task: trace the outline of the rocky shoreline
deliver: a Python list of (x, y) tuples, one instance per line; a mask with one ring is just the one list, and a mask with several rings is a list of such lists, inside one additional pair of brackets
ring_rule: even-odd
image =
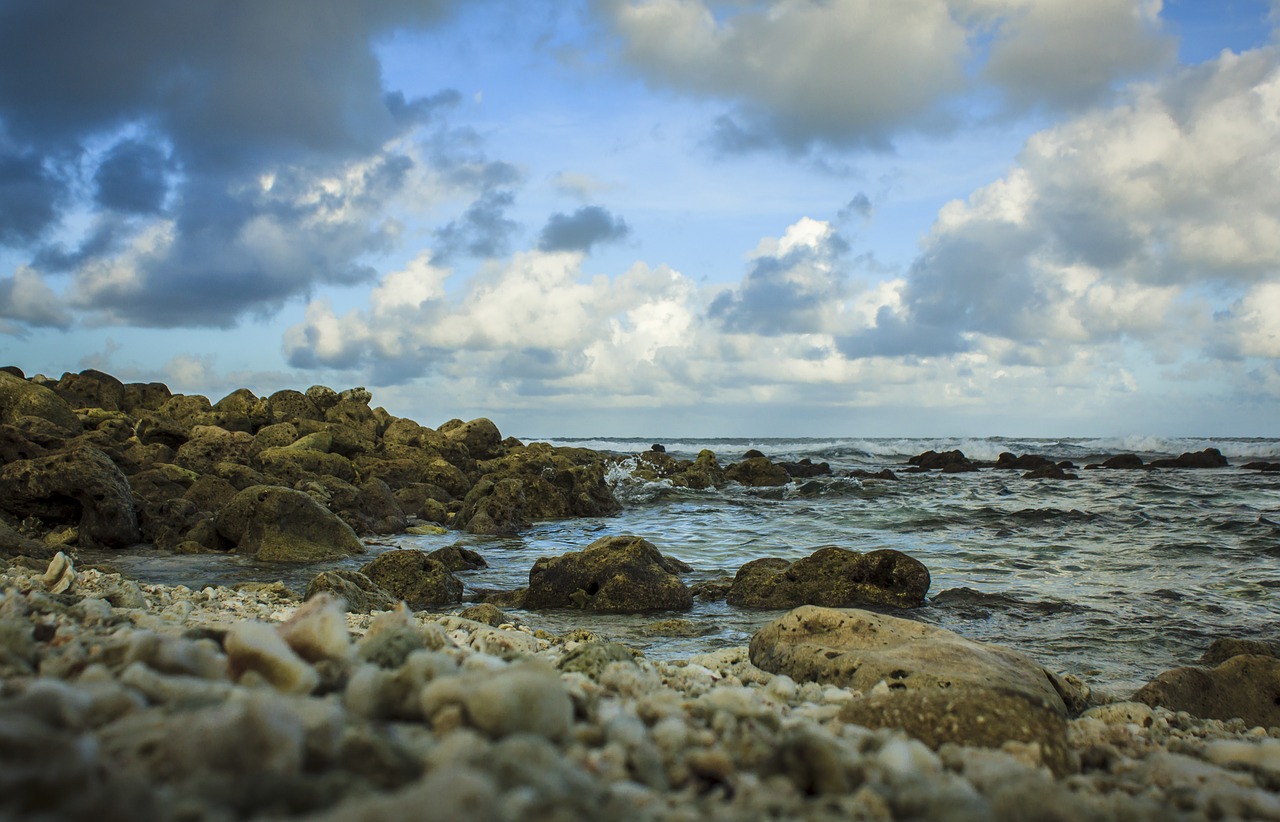
[[(619, 457), (504, 438), (490, 420), (449, 421), (435, 430), (372, 407), (364, 389), (233, 393), (217, 402), (87, 371), (53, 380), (0, 368), (0, 558), (0, 814), (35, 819), (379, 819), (392, 815), (432, 819), (1025, 819), (1280, 819), (1280, 645), (1224, 637), (1195, 665), (1168, 671), (1134, 694), (1109, 694), (1019, 654), (906, 619), (929, 591), (929, 569), (896, 549), (861, 553), (828, 545), (797, 561), (756, 559), (725, 578), (687, 586), (689, 567), (639, 536), (614, 536), (532, 564), (526, 589), (489, 592), (465, 610), (457, 571), (484, 567), (484, 557), (465, 548), (382, 551), (359, 569), (320, 572), (303, 593), (268, 582), (229, 588), (150, 585), (77, 561), (77, 550), (151, 544), (177, 555), (232, 552), (278, 564), (312, 563), (363, 554), (369, 537), (418, 531), (517, 534), (535, 520), (608, 515), (620, 507), (605, 477)], [(677, 613), (697, 598), (723, 599), (732, 607), (788, 611), (754, 633), (750, 646), (658, 662), (583, 629), (562, 636), (515, 622), (501, 609)], [(830, 474), (825, 464), (776, 462), (753, 452), (724, 468), (711, 451), (678, 461), (657, 447), (626, 459), (632, 476), (692, 488), (778, 485)], [(975, 464), (958, 451), (914, 457), (904, 471), (1022, 470), (1029, 479), (1071, 479), (1074, 467), (1028, 455)], [(1158, 465), (1116, 456), (1088, 469), (1219, 468), (1227, 462), (1210, 449)], [(867, 481), (894, 482), (887, 469)]]

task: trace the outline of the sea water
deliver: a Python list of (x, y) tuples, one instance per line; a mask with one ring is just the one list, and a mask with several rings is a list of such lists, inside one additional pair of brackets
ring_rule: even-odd
[[(436, 536), (397, 536), (371, 546), (371, 554), (394, 547), (438, 548), (459, 543), (483, 554), (490, 568), (460, 573), (470, 593), (522, 587), (535, 558), (579, 550), (604, 535), (637, 534), (696, 569), (686, 579), (690, 584), (732, 575), (744, 563), (764, 556), (796, 560), (827, 544), (859, 551), (894, 548), (921, 560), (933, 576), (927, 604), (904, 615), (1029, 654), (1045, 665), (1122, 695), (1170, 667), (1193, 663), (1216, 637), (1280, 638), (1280, 474), (1241, 469), (1249, 460), (1280, 461), (1280, 439), (843, 439), (664, 440), (668, 455), (687, 460), (710, 448), (725, 467), (753, 448), (777, 460), (827, 462), (834, 474), (781, 487), (694, 491), (638, 480), (623, 460), (609, 475), (624, 509), (615, 516), (539, 523), (516, 538), (483, 537), (454, 532)], [(582, 626), (660, 657), (681, 657), (748, 642), (753, 631), (782, 612), (737, 609), (720, 602), (695, 601), (692, 611), (681, 614), (597, 615), (578, 611), (510, 612), (519, 620), (557, 633)], [(108, 560), (145, 581), (198, 585), (279, 578), (297, 589), (324, 567), (360, 567), (370, 555), (314, 566), (281, 568), (231, 556), (168, 557), (114, 552)], [(986, 469), (973, 474), (906, 473), (906, 459), (924, 451), (956, 448), (972, 459), (995, 460), (1000, 453), (1035, 454), (1076, 463), (1079, 481), (1024, 479), (1021, 471)], [(1135, 453), (1147, 461), (1210, 447), (1220, 448), (1233, 467), (1214, 469), (1083, 470), (1085, 465), (1119, 453)], [(632, 438), (531, 439), (589, 448), (626, 457), (648, 449), (653, 440)], [(652, 624), (670, 616), (687, 620), (685, 636), (666, 636)], [(897, 471), (898, 480), (846, 478), (845, 471)]]

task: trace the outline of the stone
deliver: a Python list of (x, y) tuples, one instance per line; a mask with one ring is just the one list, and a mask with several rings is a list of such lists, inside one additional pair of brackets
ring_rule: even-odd
[(314, 690), (320, 679), (316, 671), (290, 647), (275, 626), (256, 621), (244, 621), (235, 624), (228, 630), (224, 645), (233, 679), (240, 680), (249, 672), (255, 673), (278, 690), (287, 693), (306, 694)]
[(791, 477), (783, 467), (774, 463), (765, 456), (757, 456), (745, 459), (729, 467), (724, 473), (725, 480), (735, 482), (748, 487), (765, 487), (786, 485), (791, 481)]
[(747, 563), (737, 573), (726, 597), (728, 604), (739, 607), (785, 609), (807, 604), (834, 607), (851, 607), (870, 605), (909, 608), (922, 605), (931, 582), (929, 571), (921, 562), (899, 551), (888, 549), (860, 553), (834, 546), (825, 546), (807, 557), (790, 563), (776, 558), (764, 558)]
[(59, 551), (52, 558), (45, 572), (39, 579), (44, 588), (51, 593), (58, 594), (68, 592), (74, 588), (76, 581), (76, 573), (71, 560), (65, 553)]
[(44, 386), (24, 380), (9, 373), (0, 372), (0, 423), (15, 423), (23, 417), (36, 417), (50, 423), (67, 433), (76, 434), (82, 430), (82, 423), (68, 403), (54, 391)]
[(80, 543), (86, 547), (120, 548), (137, 543), (141, 537), (133, 496), (127, 478), (113, 462), (98, 449), (81, 445), (45, 457), (14, 462), (0, 468), (0, 508), (19, 518), (34, 516), (49, 524), (74, 524), (78, 526)]
[(493, 627), (497, 627), (511, 621), (507, 614), (493, 604), (487, 603), (482, 603), (465, 608), (458, 613), (459, 618), (472, 620)]
[(496, 479), (486, 478), (476, 484), (467, 494), (455, 523), (468, 533), (493, 536), (514, 536), (531, 524), (525, 515), (526, 499), (523, 482), (517, 478)]
[(1256, 640), (1237, 638), (1220, 638), (1214, 640), (1197, 663), (1201, 666), (1214, 667), (1235, 656), (1247, 654), (1276, 657), (1280, 657), (1280, 640)]
[(415, 610), (444, 607), (458, 603), (462, 600), (463, 583), (453, 575), (445, 565), (428, 557), (426, 553), (412, 549), (395, 549), (383, 553), (361, 568), (361, 572), (377, 585)]
[(297, 443), (289, 446), (268, 448), (261, 451), (254, 457), (255, 467), (265, 475), (288, 487), (294, 487), (300, 482), (328, 475), (336, 477), (350, 483), (356, 479), (356, 474), (350, 460), (340, 455), (317, 450), (296, 447)]
[(309, 582), (304, 595), (305, 600), (324, 593), (328, 593), (344, 602), (347, 611), (359, 614), (390, 610), (394, 608), (398, 601), (364, 574), (354, 570), (333, 570), (320, 573)]
[(650, 542), (636, 536), (612, 536), (597, 540), (582, 551), (538, 559), (530, 571), (528, 589), (522, 606), (528, 609), (577, 607), (589, 610), (622, 613), (658, 610), (689, 610), (692, 606), (692, 593), (677, 575), (689, 566), (663, 556)]
[(55, 551), (52, 547), (38, 540), (31, 539), (25, 536), (0, 519), (0, 555), (9, 556), (25, 556), (37, 558), (51, 558)]
[(927, 451), (919, 455), (909, 458), (908, 463), (920, 471), (935, 470), (940, 470), (946, 473), (971, 472), (978, 470), (978, 466), (971, 462), (959, 449), (941, 453), (931, 450)]
[(471, 458), (480, 460), (491, 459), (501, 456), (503, 452), (502, 443), (503, 439), (496, 425), (488, 418), (479, 418), (466, 422), (455, 419), (442, 424), (438, 430), (446, 439), (465, 445)]
[(757, 630), (750, 643), (750, 662), (768, 672), (787, 675), (798, 682), (814, 681), (869, 692), (883, 681), (889, 690), (961, 690), (986, 687), (1014, 694), (1064, 715), (1069, 712), (1056, 677), (1030, 658), (1000, 646), (972, 641), (946, 630), (919, 622), (862, 610), (801, 606)]
[(1201, 718), (1226, 720), (1238, 717), (1250, 726), (1272, 727), (1280, 725), (1280, 659), (1268, 656), (1245, 654), (1232, 656), (1214, 668), (1184, 667), (1165, 671), (1132, 695), (1131, 700), (1176, 711), (1185, 711)]
[(217, 531), (236, 546), (238, 552), (269, 561), (310, 562), (337, 558), (365, 552), (364, 546), (349, 526), (306, 494), (292, 489), (263, 485), (248, 487), (236, 495), (217, 516)]
[(1115, 470), (1133, 470), (1140, 469), (1145, 467), (1142, 459), (1136, 455), (1131, 454), (1115, 455), (1107, 459), (1101, 464), (1104, 469)]
[(1202, 451), (1182, 453), (1179, 457), (1171, 459), (1159, 459), (1151, 461), (1146, 467), (1153, 468), (1191, 468), (1196, 469), (1229, 467), (1229, 462), (1217, 448), (1207, 448)]
[(72, 408), (94, 407), (110, 411), (124, 411), (124, 385), (115, 377), (93, 369), (88, 369), (78, 373), (65, 373), (53, 388)]
[(430, 552), (427, 557), (443, 564), (449, 571), (454, 572), (466, 570), (476, 570), (488, 568), (488, 564), (480, 554), (461, 545), (453, 545)]
[(954, 690), (911, 690), (871, 696), (848, 702), (839, 713), (839, 720), (874, 729), (900, 729), (935, 750), (948, 743), (976, 747), (998, 748), (1010, 741), (1038, 745), (1039, 761), (1059, 777), (1077, 770), (1068, 742), (1066, 721), (1060, 713), (1020, 696), (985, 687)]
[(422, 692), (423, 715), (429, 718), (449, 704), (461, 704), (470, 725), (492, 738), (499, 738), (522, 733), (532, 734), (556, 741), (566, 738), (572, 726), (573, 714), (572, 701), (558, 674), (543, 663), (530, 661), (515, 663), (496, 671), (438, 679), (428, 683)]
[(313, 664), (325, 660), (345, 661), (352, 656), (353, 649), (347, 627), (345, 611), (337, 598), (327, 593), (320, 593), (308, 599), (277, 629), (289, 647), (304, 660)]

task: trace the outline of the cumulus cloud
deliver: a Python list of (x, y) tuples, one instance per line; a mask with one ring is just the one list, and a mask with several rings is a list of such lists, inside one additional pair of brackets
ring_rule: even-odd
[[(41, 277), (29, 267), (19, 266), (12, 277), (0, 279), (0, 319), (14, 321), (30, 326), (66, 327), (70, 321), (68, 313), (62, 306), (59, 296), (49, 288)], [(0, 330), (8, 328), (4, 333), (21, 333), (21, 326), (0, 322)]]
[[(1238, 55), (1227, 53), (1214, 62), (1184, 70), (1163, 83), (1138, 86), (1124, 105), (1091, 112), (1032, 136), (1009, 175), (943, 208), (907, 278), (900, 309), (882, 311), (875, 328), (842, 337), (841, 348), (849, 356), (911, 353), (922, 356), (971, 350), (981, 334), (1032, 346), (1139, 339), (1156, 346), (1173, 338), (1190, 347), (1209, 322), (1209, 291), (1237, 293), (1275, 282), (1280, 273), (1280, 117), (1280, 50), (1269, 48)], [(1247, 299), (1235, 313), (1239, 318), (1253, 317)], [(1241, 349), (1263, 350), (1255, 341)]]
[[(385, 88), (374, 46), (379, 37), (399, 28), (433, 26), (452, 14), (457, 0), (383, 0), (252, 3), (230, 7), (200, 0), (173, 7), (135, 0), (109, 5), (68, 0), (10, 4), (0, 6), (0, 243), (28, 252), (33, 267), (46, 273), (74, 271), (66, 303), (102, 322), (158, 327), (231, 325), (247, 314), (264, 315), (319, 284), (349, 285), (374, 278), (366, 259), (394, 245), (401, 229), (387, 211), (412, 180), (432, 186), (450, 176), (454, 190), (466, 191), (474, 157), (452, 156), (438, 171), (427, 166), (440, 149), (415, 143), (415, 130), (449, 131), (441, 116), (461, 100), (452, 89), (415, 99)], [(478, 173), (491, 179), (511, 173), (491, 164)], [(56, 243), (47, 244), (54, 228), (62, 226)]]
[[(766, 3), (732, 4), (701, 0), (597, 0), (592, 8), (615, 37), (618, 59), (653, 85), (725, 102), (731, 107), (714, 121), (713, 140), (722, 150), (739, 151), (776, 146), (803, 152), (817, 145), (886, 147), (905, 129), (930, 131), (948, 127), (955, 115), (946, 104), (952, 95), (989, 87), (1002, 91), (1017, 108), (1036, 104), (1081, 106), (1104, 97), (1116, 81), (1150, 69), (1172, 58), (1172, 42), (1159, 32), (1158, 4), (1142, 0), (926, 0), (890, 4), (871, 0), (775, 0)], [(970, 74), (975, 60), (981, 66), (976, 83)]]
[(558, 213), (551, 216), (542, 230), (538, 244), (540, 250), (549, 252), (566, 251), (589, 252), (596, 244), (621, 241), (629, 235), (631, 229), (625, 220), (598, 206), (585, 206), (570, 214)]
[(512, 234), (520, 227), (517, 222), (507, 217), (507, 210), (514, 204), (514, 193), (504, 190), (491, 190), (484, 193), (474, 201), (458, 219), (451, 221), (435, 231), (436, 244), (436, 259), (443, 264), (463, 255), (481, 258), (491, 258), (504, 255), (509, 251)]

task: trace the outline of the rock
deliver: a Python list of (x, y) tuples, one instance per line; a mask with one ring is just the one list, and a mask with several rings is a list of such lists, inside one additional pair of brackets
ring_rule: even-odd
[(73, 408), (99, 408), (111, 411), (124, 411), (125, 393), (124, 385), (116, 378), (97, 370), (89, 369), (76, 374), (66, 372), (52, 389)]
[(39, 579), (44, 588), (51, 593), (58, 594), (71, 591), (75, 587), (76, 575), (72, 562), (63, 552), (59, 551), (52, 558), (45, 572)]
[(525, 517), (526, 501), (523, 482), (516, 478), (497, 479), (485, 478), (476, 484), (466, 496), (455, 522), (457, 526), (471, 534), (498, 536), (513, 536), (529, 526), (531, 522)]
[(620, 643), (595, 641), (589, 641), (580, 644), (562, 656), (557, 666), (559, 670), (568, 673), (579, 673), (597, 681), (606, 668), (619, 662), (635, 666), (635, 653), (628, 647)]
[(326, 660), (345, 661), (351, 658), (354, 650), (347, 627), (344, 608), (336, 597), (322, 592), (307, 599), (277, 630), (291, 650), (304, 660), (313, 664)]
[(304, 595), (304, 599), (309, 599), (322, 593), (329, 593), (345, 602), (347, 612), (360, 614), (390, 610), (396, 607), (397, 600), (361, 572), (349, 570), (333, 570), (320, 573), (309, 582)]
[(249, 487), (237, 494), (217, 516), (216, 525), (218, 532), (236, 546), (240, 553), (253, 555), (262, 560), (296, 562), (310, 562), (337, 558), (364, 552), (364, 546), (349, 526), (305, 493), (281, 487), (259, 485)]
[(792, 677), (796, 682), (815, 681), (853, 688), (868, 693), (882, 681), (891, 690), (961, 690), (985, 687), (1015, 694), (1064, 715), (1068, 711), (1055, 676), (1029, 658), (1000, 646), (971, 641), (944, 629), (909, 620), (860, 610), (802, 606), (759, 629), (750, 641), (750, 661), (763, 670)]
[(829, 464), (825, 463), (813, 464), (810, 458), (804, 458), (796, 462), (784, 462), (779, 463), (792, 479), (812, 478), (818, 476), (828, 476), (832, 474)]
[(1067, 723), (1061, 714), (1019, 696), (983, 687), (969, 689), (909, 691), (872, 696), (847, 703), (838, 716), (842, 721), (875, 729), (901, 729), (935, 750), (947, 743), (976, 747), (998, 748), (1010, 741), (1038, 745), (1040, 761), (1056, 775), (1061, 776), (1077, 770), (1067, 739)]
[(137, 543), (141, 537), (131, 489), (125, 476), (107, 456), (95, 448), (82, 445), (44, 457), (13, 462), (0, 468), (0, 508), (19, 518), (34, 516), (49, 524), (74, 524), (78, 526), (80, 543), (86, 547), (119, 548)]
[(444, 678), (428, 683), (422, 692), (423, 715), (430, 718), (449, 704), (462, 704), (468, 723), (493, 739), (521, 733), (537, 735), (554, 741), (566, 738), (572, 726), (573, 704), (558, 674), (539, 662), (521, 662), (487, 674)]
[(308, 694), (319, 684), (319, 674), (290, 647), (275, 626), (260, 622), (245, 621), (234, 624), (226, 635), (224, 646), (233, 678), (240, 681), (249, 671), (259, 676), (278, 690), (287, 693)]
[(51, 389), (22, 379), (8, 373), (0, 372), (0, 423), (15, 423), (23, 417), (34, 417), (44, 420), (65, 432), (76, 434), (82, 430), (82, 423), (67, 402)]
[(295, 487), (298, 483), (324, 476), (333, 476), (351, 484), (357, 477), (350, 460), (339, 455), (323, 451), (297, 447), (298, 443), (289, 446), (266, 448), (254, 456), (255, 466), (265, 475), (288, 487)]
[(791, 477), (783, 467), (774, 463), (764, 456), (759, 456), (746, 459), (731, 466), (724, 473), (725, 479), (750, 487), (766, 487), (786, 485), (790, 482)]
[(453, 545), (444, 548), (438, 549), (427, 554), (428, 558), (435, 560), (441, 563), (451, 572), (467, 570), (476, 570), (488, 568), (488, 564), (481, 555), (460, 545)]
[(19, 532), (0, 519), (0, 555), (7, 556), (26, 556), (36, 558), (51, 558), (55, 552), (54, 548), (38, 540), (34, 540), (24, 536)]
[(496, 425), (488, 418), (479, 418), (466, 422), (455, 419), (442, 424), (438, 430), (446, 439), (465, 445), (470, 458), (480, 460), (492, 459), (501, 456), (504, 450), (502, 446), (502, 437)]
[(728, 604), (740, 607), (784, 609), (806, 604), (833, 607), (852, 607), (864, 605), (878, 605), (902, 608), (917, 607), (923, 603), (931, 581), (927, 568), (914, 558), (893, 549), (881, 549), (863, 554), (834, 546), (819, 548), (810, 556), (792, 563), (776, 558), (766, 558), (749, 562), (739, 570), (726, 596)]
[(1235, 656), (1246, 654), (1273, 657), (1280, 657), (1280, 640), (1255, 640), (1235, 638), (1220, 638), (1214, 640), (1197, 663), (1201, 666), (1214, 667)]
[(198, 425), (191, 428), (191, 438), (177, 449), (174, 460), (179, 465), (201, 474), (216, 473), (216, 466), (221, 463), (232, 463), (243, 466), (249, 463), (253, 447), (253, 436), (245, 432), (231, 432), (216, 426)]
[(462, 600), (463, 584), (441, 563), (428, 557), (424, 552), (411, 549), (395, 549), (383, 553), (361, 568), (361, 572), (377, 585), (415, 610), (437, 608), (456, 604)]
[(576, 607), (591, 610), (611, 612), (639, 612), (653, 610), (689, 610), (692, 606), (692, 593), (676, 574), (688, 566), (665, 557), (648, 541), (636, 536), (612, 536), (597, 540), (582, 551), (538, 559), (530, 571), (528, 588), (523, 607), (528, 609)]
[(144, 411), (137, 417), (134, 428), (134, 434), (143, 445), (161, 444), (175, 450), (180, 448), (189, 441), (191, 434), (190, 426), (168, 416), (156, 412)]
[(1018, 456), (1008, 452), (1002, 452), (997, 459), (994, 468), (1002, 470), (1012, 470), (1033, 471), (1056, 465), (1053, 461), (1043, 456), (1029, 454)]
[(172, 397), (172, 393), (168, 387), (162, 383), (153, 382), (151, 383), (129, 383), (124, 386), (123, 404), (121, 410), (136, 417), (143, 411), (157, 411)]
[(1214, 668), (1185, 667), (1166, 671), (1133, 694), (1132, 700), (1154, 706), (1162, 706), (1174, 711), (1184, 711), (1202, 718), (1227, 720), (1238, 717), (1250, 726), (1272, 727), (1280, 725), (1280, 659), (1269, 656), (1245, 654), (1232, 656)]
[(1146, 467), (1155, 468), (1214, 468), (1229, 467), (1229, 462), (1217, 448), (1207, 448), (1200, 452), (1184, 453), (1174, 459), (1160, 459), (1151, 461)]
[(1111, 457), (1102, 462), (1103, 469), (1118, 470), (1131, 470), (1140, 469), (1145, 467), (1142, 459), (1136, 455), (1130, 454), (1124, 454)]
[(927, 451), (919, 455), (909, 458), (908, 463), (918, 470), (941, 470), (946, 473), (970, 472), (978, 470), (978, 466), (971, 462), (959, 449), (941, 453), (931, 450)]
[(511, 621), (507, 614), (493, 604), (487, 603), (482, 603), (465, 608), (458, 613), (459, 617), (488, 625), (492, 627), (497, 627)]
[(323, 414), (312, 399), (298, 391), (289, 389), (274, 392), (265, 401), (267, 415), (269, 423), (295, 423), (300, 420), (324, 420)]
[(1073, 480), (1079, 479), (1078, 475), (1074, 473), (1066, 471), (1063, 467), (1053, 463), (1049, 463), (1026, 473), (1022, 475), (1022, 479), (1040, 479)]

